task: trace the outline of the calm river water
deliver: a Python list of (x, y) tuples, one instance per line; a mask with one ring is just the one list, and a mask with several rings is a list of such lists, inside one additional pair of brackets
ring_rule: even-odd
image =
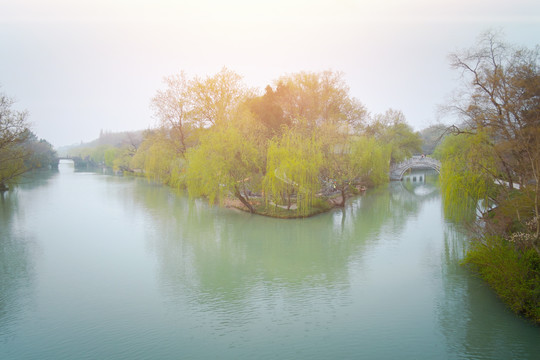
[(62, 163), (58, 173), (45, 174), (0, 197), (0, 359), (421, 359), (540, 359), (540, 329), (509, 312), (483, 282), (459, 265), (464, 253), (465, 238), (443, 218), (440, 195), (435, 184), (406, 182), (368, 191), (365, 196), (350, 201), (345, 209), (302, 220), (278, 220), (209, 206), (203, 201), (192, 201), (165, 187), (148, 184), (144, 180), (74, 172), (71, 163)]

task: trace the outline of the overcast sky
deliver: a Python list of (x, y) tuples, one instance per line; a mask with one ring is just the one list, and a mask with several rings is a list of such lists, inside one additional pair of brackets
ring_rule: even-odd
[(536, 0), (283, 0), (262, 1), (250, 0), (196, 0), (192, 1), (140, 0), (0, 0), (0, 91), (17, 100), (16, 109), (28, 109), (34, 132), (57, 147), (96, 139), (101, 129), (115, 131), (145, 129), (156, 125), (149, 107), (150, 98), (162, 85), (161, 78), (184, 70), (189, 75), (213, 75), (225, 66), (243, 76), (246, 85), (262, 89), (281, 75), (301, 71), (342, 70), (353, 95), (373, 113), (379, 113), (391, 108), (402, 110), (410, 124), (418, 131), (437, 121), (437, 108), (458, 85), (458, 74), (449, 68), (447, 56), (450, 52), (473, 46), (480, 32), (501, 28), (509, 42), (530, 47), (540, 43), (540, 1)]

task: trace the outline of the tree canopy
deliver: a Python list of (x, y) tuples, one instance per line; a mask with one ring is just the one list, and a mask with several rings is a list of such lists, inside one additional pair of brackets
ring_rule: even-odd
[[(499, 219), (496, 229), (497, 234), (507, 236), (512, 233), (518, 222), (523, 229), (527, 221), (532, 220), (535, 224), (534, 236), (529, 245), (539, 251), (540, 215), (539, 193), (540, 179), (540, 97), (539, 48), (532, 49), (520, 48), (505, 43), (498, 33), (488, 32), (480, 37), (475, 47), (451, 54), (450, 59), (452, 66), (461, 72), (464, 81), (454, 100), (448, 109), (459, 116), (462, 125), (453, 127), (454, 134), (465, 138), (456, 146), (451, 145), (457, 141), (449, 137), (443, 146), (443, 184), (446, 192), (455, 187), (472, 186), (473, 179), (484, 179), (482, 189), (490, 198), (491, 205), (482, 210), (498, 207), (494, 212)], [(456, 166), (469, 175), (465, 184), (454, 184), (455, 172), (449, 170)], [(510, 209), (507, 205), (518, 193), (522, 203), (530, 204), (512, 209), (516, 218), (505, 212)], [(455, 160), (461, 152), (462, 165), (458, 165)], [(498, 184), (491, 193), (488, 189), (493, 188), (494, 184)]]
[(46, 167), (47, 168), (56, 166), (58, 161), (56, 153), (48, 142), (42, 139), (40, 140), (29, 130), (28, 115), (26, 111), (18, 111), (13, 108), (14, 100), (2, 93), (0, 96), (0, 191), (8, 190), (8, 186), (14, 184), (21, 175), (33, 169)]
[(295, 211), (299, 216), (306, 216), (315, 202), (317, 195), (329, 188), (328, 184), (340, 184), (331, 190), (340, 192), (343, 206), (347, 197), (363, 184), (374, 185), (388, 180), (388, 171), (391, 155), (400, 159), (417, 150), (419, 137), (409, 128), (400, 112), (388, 113), (388, 117), (396, 115), (397, 119), (380, 118), (380, 126), (370, 134), (367, 126), (368, 112), (360, 102), (351, 96), (341, 73), (329, 71), (317, 72), (301, 72), (282, 76), (260, 94), (244, 85), (239, 75), (224, 68), (215, 75), (204, 78), (195, 77), (190, 79), (183, 73), (165, 78), (165, 88), (158, 91), (152, 101), (152, 106), (159, 123), (158, 129), (148, 133), (146, 138), (133, 157), (130, 164), (144, 172), (148, 178), (177, 186), (185, 186), (191, 196), (205, 196), (212, 202), (222, 202), (228, 197), (235, 197), (248, 210), (254, 213), (264, 197), (267, 207), (281, 206)]
[(422, 140), (420, 134), (413, 131), (412, 127), (407, 124), (404, 114), (400, 111), (392, 109), (388, 109), (384, 114), (376, 114), (366, 128), (366, 134), (375, 138), (382, 143), (391, 145), (391, 163), (398, 163), (411, 156), (422, 151)]

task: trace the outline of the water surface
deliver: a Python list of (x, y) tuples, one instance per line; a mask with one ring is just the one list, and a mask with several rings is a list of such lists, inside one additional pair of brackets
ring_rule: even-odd
[(209, 206), (203, 201), (193, 201), (165, 187), (149, 184), (145, 180), (74, 172), (70, 163), (62, 163), (58, 173), (42, 174), (0, 197), (0, 359), (417, 359), (537, 359), (540, 353), (540, 329), (509, 312), (484, 283), (458, 264), (464, 253), (465, 237), (443, 218), (439, 190), (424, 176), (369, 191), (362, 197), (351, 200), (345, 208), (304, 220), (280, 220)]

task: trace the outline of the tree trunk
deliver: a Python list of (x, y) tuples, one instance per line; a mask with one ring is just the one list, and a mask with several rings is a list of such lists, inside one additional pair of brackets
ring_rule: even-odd
[(235, 195), (242, 203), (245, 206), (249, 209), (250, 213), (255, 213), (255, 209), (253, 207), (245, 197), (243, 196), (242, 195), (238, 188), (236, 186), (234, 187), (235, 191)]
[(288, 193), (287, 202), (287, 210), (290, 210), (291, 204), (291, 193)]
[(344, 207), (346, 199), (346, 187), (344, 186), (342, 186), (340, 190), (341, 192), (342, 200), (341, 198), (341, 203), (340, 203), (336, 206), (340, 207)]

